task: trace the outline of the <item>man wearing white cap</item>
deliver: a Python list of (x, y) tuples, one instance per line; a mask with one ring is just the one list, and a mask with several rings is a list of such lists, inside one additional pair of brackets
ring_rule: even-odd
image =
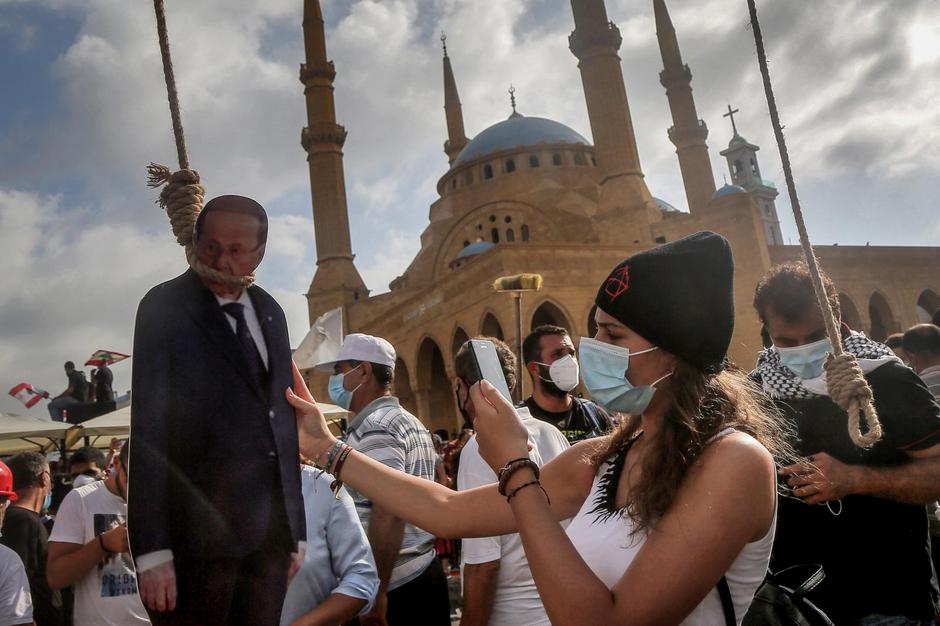
[[(391, 394), (396, 354), (391, 344), (384, 339), (354, 332), (346, 337), (335, 360), (317, 365), (318, 370), (331, 372), (329, 394), (332, 401), (352, 413), (344, 441), (354, 449), (392, 468), (434, 482), (435, 454), (431, 434), (420, 421), (401, 407), (398, 399)], [(379, 591), (372, 612), (360, 617), (361, 626), (420, 624), (450, 626), (449, 600), (446, 579), (434, 551), (434, 536), (409, 524), (350, 489), (361, 522), (368, 534), (380, 580)]]

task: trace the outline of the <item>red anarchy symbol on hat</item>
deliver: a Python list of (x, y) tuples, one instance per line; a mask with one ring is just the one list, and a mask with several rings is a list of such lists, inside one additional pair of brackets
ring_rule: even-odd
[(605, 293), (609, 296), (612, 301), (615, 300), (629, 289), (629, 266), (626, 265), (615, 270), (608, 278), (605, 285)]

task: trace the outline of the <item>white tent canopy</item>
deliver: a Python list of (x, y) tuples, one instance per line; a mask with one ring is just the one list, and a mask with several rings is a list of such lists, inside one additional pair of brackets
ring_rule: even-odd
[(0, 455), (4, 456), (27, 450), (44, 451), (55, 447), (57, 441), (64, 438), (71, 425), (31, 416), (0, 415)]

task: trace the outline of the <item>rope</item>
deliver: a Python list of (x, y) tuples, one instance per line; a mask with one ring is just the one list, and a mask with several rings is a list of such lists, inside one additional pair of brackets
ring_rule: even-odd
[[(826, 362), (827, 384), (831, 398), (837, 405), (848, 413), (849, 436), (858, 447), (868, 448), (881, 439), (882, 429), (873, 402), (873, 395), (855, 356), (844, 351), (838, 326), (830, 303), (826, 294), (817, 259), (810, 242), (796, 190), (786, 144), (775, 101), (760, 26), (758, 20), (755, 0), (747, 0), (762, 78), (770, 115), (780, 155), (790, 200), (798, 231), (803, 254), (811, 275), (813, 287), (833, 350)], [(865, 417), (867, 432), (861, 433), (860, 415)]]
[(200, 182), (199, 174), (190, 167), (181, 117), (178, 95), (170, 51), (164, 4), (164, 0), (153, 0), (157, 23), (157, 29), (169, 105), (180, 170), (173, 172), (165, 166), (152, 163), (148, 167), (148, 186), (154, 188), (163, 186), (158, 202), (168, 215), (174, 235), (180, 245), (184, 246), (187, 262), (198, 275), (210, 281), (227, 285), (246, 287), (254, 283), (254, 274), (235, 276), (224, 274), (208, 266), (199, 260), (194, 251), (194, 224), (203, 207), (205, 191)]

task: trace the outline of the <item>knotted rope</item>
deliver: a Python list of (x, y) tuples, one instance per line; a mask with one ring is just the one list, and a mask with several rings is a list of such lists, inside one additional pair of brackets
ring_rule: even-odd
[(243, 276), (233, 276), (219, 272), (199, 260), (194, 251), (194, 225), (203, 207), (205, 192), (197, 172), (190, 167), (181, 118), (178, 96), (170, 51), (164, 4), (163, 0), (154, 0), (157, 28), (172, 123), (180, 170), (173, 172), (166, 166), (151, 163), (148, 167), (148, 185), (153, 188), (163, 186), (158, 202), (168, 215), (174, 235), (180, 245), (184, 246), (187, 262), (198, 275), (213, 282), (234, 286), (246, 287), (254, 283), (254, 274)]
[[(770, 115), (781, 159), (789, 196), (798, 231), (803, 254), (811, 275), (813, 287), (833, 350), (824, 365), (827, 376), (827, 385), (830, 397), (838, 406), (847, 412), (849, 435), (857, 446), (868, 449), (882, 437), (882, 429), (873, 402), (873, 394), (854, 355), (844, 351), (840, 332), (830, 303), (826, 295), (817, 259), (810, 242), (795, 187), (786, 144), (775, 101), (761, 32), (758, 20), (755, 0), (747, 0), (762, 78)], [(862, 434), (860, 418), (864, 414), (867, 432)]]

